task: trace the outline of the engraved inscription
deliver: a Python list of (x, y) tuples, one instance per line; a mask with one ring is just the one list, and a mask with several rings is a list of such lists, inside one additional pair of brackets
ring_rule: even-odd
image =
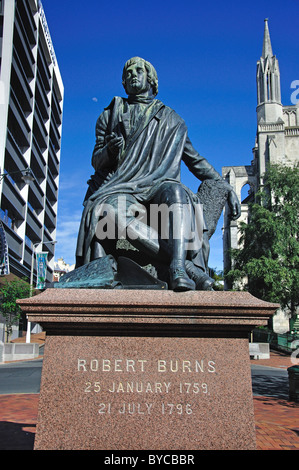
[(116, 392), (117, 393), (123, 392), (124, 393), (136, 392), (139, 393), (168, 393), (171, 385), (171, 383), (167, 383), (165, 382), (161, 383), (155, 382), (154, 383), (148, 382), (126, 382), (122, 383), (122, 382), (116, 383), (118, 382), (112, 382), (112, 386), (107, 390), (112, 393)]
[(100, 371), (105, 372), (145, 372), (145, 364), (148, 360), (139, 359), (141, 360), (125, 359), (126, 360), (120, 359), (111, 360), (109, 359), (93, 359), (88, 361), (84, 359), (78, 359), (78, 371), (82, 371), (84, 372), (89, 371), (96, 372)]
[(108, 415), (116, 413), (117, 414), (146, 415), (150, 415), (157, 407), (162, 414), (163, 415), (167, 415), (176, 414), (180, 415), (184, 414), (189, 415), (193, 412), (191, 404), (173, 403), (165, 403), (163, 402), (159, 405), (152, 403), (147, 403), (123, 402), (120, 406), (112, 403), (100, 403), (98, 411), (99, 414), (108, 414)]
[[(172, 415), (192, 415), (200, 396), (204, 397), (209, 395), (209, 375), (217, 373), (216, 362), (207, 358), (195, 360), (183, 359), (159, 359), (152, 361), (143, 358), (139, 359), (125, 358), (96, 358), (88, 359), (80, 358), (77, 362), (77, 371), (84, 374), (88, 379), (84, 385), (84, 393), (89, 394), (95, 394), (102, 398), (102, 402), (98, 404), (98, 415), (114, 415), (142, 415), (147, 416), (157, 413), (165, 416)], [(175, 395), (178, 399), (177, 403), (164, 400), (168, 395), (171, 401)], [(150, 402), (146, 399), (159, 396), (162, 400)], [(146, 380), (152, 374), (157, 378), (162, 378), (158, 381)], [(122, 396), (124, 401), (114, 400)], [(131, 393), (132, 398), (127, 400)], [(135, 400), (139, 395), (140, 399)], [(191, 399), (192, 403), (187, 402)]]
[[(134, 359), (116, 359), (112, 360), (108, 359), (97, 359), (95, 358), (90, 360), (82, 359), (78, 359), (78, 371), (87, 372), (87, 371), (96, 372), (148, 372), (148, 360), (144, 359), (132, 360)], [(214, 373), (216, 370), (216, 365), (215, 361), (202, 359), (193, 361), (189, 360), (170, 360), (158, 359), (155, 365), (157, 371), (163, 373), (169, 372), (174, 373), (180, 372), (181, 373), (205, 373), (203, 372)]]

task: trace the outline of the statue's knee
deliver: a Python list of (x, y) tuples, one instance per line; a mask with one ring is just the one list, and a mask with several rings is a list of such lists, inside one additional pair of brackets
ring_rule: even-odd
[(162, 189), (161, 197), (160, 199), (162, 203), (165, 203), (170, 206), (171, 205), (177, 203), (188, 204), (188, 198), (186, 193), (184, 189), (181, 184), (177, 183), (167, 183)]

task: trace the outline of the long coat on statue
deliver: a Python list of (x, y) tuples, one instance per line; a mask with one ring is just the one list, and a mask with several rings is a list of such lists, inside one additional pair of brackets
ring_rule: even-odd
[[(150, 203), (162, 184), (166, 182), (180, 182), (181, 160), (185, 163), (191, 172), (201, 181), (208, 179), (217, 180), (223, 180), (216, 171), (193, 147), (188, 137), (186, 124), (176, 112), (157, 99), (149, 100), (149, 102), (138, 101), (138, 96), (134, 101), (116, 96), (98, 119), (96, 126), (96, 142), (92, 158), (92, 164), (95, 169), (95, 174), (89, 182), (89, 188), (84, 203), (84, 209), (79, 230), (76, 255), (77, 259), (77, 265), (87, 264), (91, 259), (91, 247), (99, 217), (99, 207), (112, 196), (129, 195), (145, 206)], [(113, 132), (124, 139), (124, 145), (122, 150), (116, 158), (109, 154), (106, 139)], [(184, 186), (191, 204), (199, 204), (198, 196)], [(192, 258), (197, 258), (193, 253)]]

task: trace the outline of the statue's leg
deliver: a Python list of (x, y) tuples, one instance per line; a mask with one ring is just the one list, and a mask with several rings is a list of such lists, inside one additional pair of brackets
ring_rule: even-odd
[(206, 231), (203, 235), (202, 249), (202, 253), (204, 261), (204, 263), (206, 271), (208, 271), (208, 262), (210, 250), (210, 246), (207, 232)]
[(151, 256), (158, 259), (163, 260), (170, 265), (170, 288), (178, 291), (195, 289), (195, 283), (187, 276), (185, 265), (187, 252), (184, 233), (186, 224), (186, 207), (189, 203), (187, 195), (180, 184), (171, 184), (162, 185), (161, 190), (156, 198), (152, 201), (154, 205), (164, 204), (169, 207), (175, 204), (175, 214), (170, 210), (166, 217), (169, 230), (169, 240), (163, 240), (159, 234), (159, 228), (148, 225), (147, 218), (136, 217), (135, 210), (138, 212), (138, 208), (143, 209), (145, 213), (151, 220), (151, 214), (146, 214), (147, 212), (144, 206), (140, 205), (132, 195), (121, 196), (121, 200), (116, 203), (116, 199), (110, 198), (105, 202), (113, 205), (116, 215), (115, 220), (117, 227), (118, 234), (123, 234), (130, 242), (134, 247)]
[[(170, 242), (172, 249), (172, 259), (170, 265), (170, 275), (172, 279), (172, 286), (173, 290), (190, 290), (194, 288), (190, 286), (190, 280), (194, 285), (196, 290), (212, 290), (214, 282), (205, 271), (209, 254), (209, 241), (205, 233), (198, 237), (196, 231), (201, 229), (199, 220), (197, 227), (195, 223), (193, 208), (186, 192), (180, 184), (171, 184), (167, 183), (161, 187), (163, 188), (159, 197), (160, 201), (166, 203), (169, 207), (173, 206), (174, 210), (169, 214)], [(193, 246), (197, 242), (201, 243), (197, 247), (201, 254), (203, 262), (203, 268), (201, 269), (194, 264), (190, 259), (186, 259), (189, 246)]]
[[(134, 247), (150, 256), (169, 263), (170, 255), (168, 244), (159, 238), (158, 232), (147, 224), (147, 212), (145, 206), (139, 203), (133, 195), (129, 194), (127, 195), (115, 195), (106, 199), (104, 210), (106, 211), (105, 220), (110, 227), (115, 226), (114, 237), (118, 238), (123, 237), (127, 238)], [(99, 256), (103, 256), (104, 249), (101, 243), (95, 239), (94, 248), (94, 252), (99, 254)], [(138, 219), (136, 213), (144, 213), (144, 220), (139, 214)], [(99, 235), (98, 231), (95, 233)]]
[(128, 238), (130, 242), (134, 247), (151, 256), (162, 261), (169, 262), (170, 258), (170, 251), (168, 245), (165, 241), (160, 238), (158, 233), (155, 229), (144, 223), (140, 221), (136, 222), (136, 218), (134, 221), (130, 221), (126, 228), (126, 233)]
[(106, 254), (104, 249), (100, 242), (98, 241), (96, 237), (94, 237), (94, 238), (91, 245), (91, 257), (90, 255), (91, 261), (105, 256)]
[[(116, 231), (120, 234), (124, 234), (130, 241), (134, 247), (154, 258), (166, 262), (170, 267), (170, 275), (171, 283), (170, 287), (174, 290), (193, 290), (196, 284), (197, 289), (206, 289), (203, 285), (202, 271), (194, 266), (192, 262), (186, 261), (187, 245), (185, 237), (186, 229), (190, 223), (189, 217), (191, 217), (190, 204), (188, 197), (181, 185), (172, 183), (163, 185), (159, 193), (152, 202), (156, 205), (164, 204), (168, 207), (174, 205), (175, 209), (175, 214), (170, 210), (165, 218), (164, 222), (168, 227), (169, 230), (167, 240), (161, 238), (158, 227), (152, 227), (133, 216), (131, 209), (134, 206), (138, 207), (138, 203), (133, 196), (126, 197), (122, 196), (122, 204), (118, 204), (118, 196), (114, 196), (106, 200), (105, 209), (110, 208), (113, 214), (111, 221), (112, 225), (117, 224)], [(106, 255), (103, 245), (103, 239), (95, 237), (92, 244), (91, 259), (95, 259)], [(121, 208), (121, 216), (119, 216), (119, 208)]]
[(188, 240), (190, 239), (188, 230), (191, 229), (191, 208), (189, 199), (187, 194), (180, 184), (172, 183), (166, 183), (161, 186), (158, 196), (154, 199), (161, 204), (166, 204), (168, 208), (173, 209), (168, 212), (169, 217), (167, 222), (169, 227), (169, 244), (171, 252), (170, 271), (170, 288), (176, 291), (195, 290), (195, 285), (194, 281), (190, 279), (186, 271), (186, 260), (188, 248)]

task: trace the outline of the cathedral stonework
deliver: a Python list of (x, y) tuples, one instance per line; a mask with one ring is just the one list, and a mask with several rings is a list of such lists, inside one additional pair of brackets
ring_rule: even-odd
[[(224, 271), (230, 268), (231, 259), (228, 252), (232, 248), (238, 248), (238, 227), (241, 221), (248, 222), (248, 202), (254, 199), (255, 194), (263, 180), (267, 165), (272, 164), (294, 165), (299, 159), (299, 103), (292, 105), (284, 106), (281, 102), (280, 73), (278, 59), (273, 54), (267, 19), (265, 19), (265, 24), (262, 55), (257, 63), (256, 77), (257, 91), (257, 129), (251, 164), (247, 166), (228, 166), (222, 167), (222, 175), (233, 188), (239, 198), (241, 205), (242, 214), (238, 221), (230, 221), (227, 208), (224, 209), (223, 244), (224, 256)], [(249, 191), (245, 198), (241, 196), (242, 187), (249, 185)], [(225, 284), (226, 289), (232, 287)]]

